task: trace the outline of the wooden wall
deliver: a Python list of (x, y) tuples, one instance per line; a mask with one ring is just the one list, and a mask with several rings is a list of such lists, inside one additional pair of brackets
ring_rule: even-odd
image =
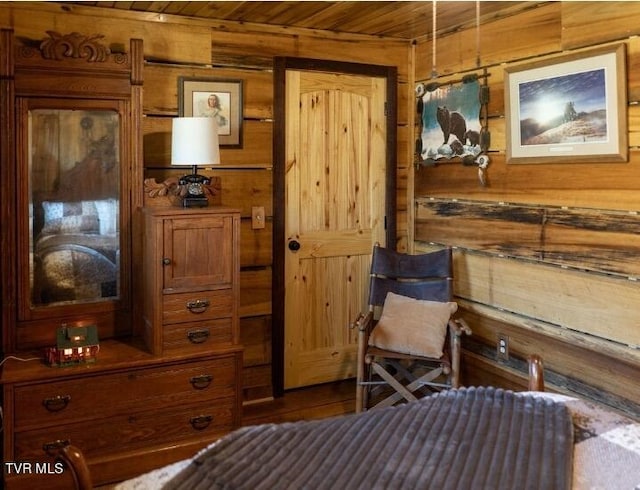
[[(476, 168), (451, 162), (433, 167), (421, 167), (413, 174), (415, 198), (414, 250), (418, 252), (447, 244), (455, 247), (456, 293), (475, 335), (465, 341), (465, 382), (521, 386), (523, 365), (519, 360), (536, 351), (544, 357), (548, 381), (556, 390), (572, 392), (598, 400), (640, 417), (640, 288), (639, 279), (640, 225), (640, 82), (637, 68), (640, 63), (640, 26), (635, 20), (640, 14), (640, 2), (557, 2), (532, 5), (531, 10), (480, 26), (480, 65), (476, 65), (476, 29), (463, 30), (436, 40), (438, 81), (442, 82), (487, 68), (490, 91), (489, 112), (490, 149), (487, 186), (480, 185)], [(618, 43), (626, 44), (626, 69), (629, 159), (624, 163), (579, 163), (507, 164), (506, 159), (504, 69), (533, 61), (551, 60), (558, 55)], [(431, 39), (422, 39), (415, 46), (416, 82), (431, 82), (432, 50)], [(498, 361), (495, 348), (499, 334), (509, 336), (510, 361)]]
[[(476, 169), (452, 162), (432, 168), (413, 168), (413, 142), (418, 133), (413, 94), (416, 81), (430, 82), (432, 63), (431, 39), (417, 39), (414, 45), (378, 38), (226, 22), (209, 23), (172, 17), (39, 2), (1, 2), (0, 25), (14, 28), (18, 35), (37, 40), (48, 30), (105, 34), (105, 41), (125, 47), (132, 36), (144, 39), (144, 136), (145, 176), (161, 180), (173, 174), (169, 167), (170, 119), (178, 114), (178, 76), (244, 80), (244, 148), (222, 150), (222, 166), (211, 174), (221, 179), (223, 204), (242, 209), (241, 292), (241, 328), (245, 351), (244, 387), (247, 401), (271, 395), (271, 262), (273, 87), (271, 67), (273, 56), (295, 56), (398, 66), (398, 247), (418, 252), (447, 244), (456, 246), (457, 293), (465, 315), (475, 333), (465, 341), (465, 382), (522, 387), (523, 365), (519, 359), (534, 351), (544, 356), (548, 380), (555, 389), (576, 392), (637, 414), (640, 406), (640, 322), (635, 315), (640, 294), (636, 261), (640, 178), (640, 84), (637, 67), (640, 62), (639, 26), (640, 2), (533, 2), (530, 10), (480, 26), (480, 66), (476, 65), (476, 29), (461, 30), (437, 39), (437, 70), (443, 81), (486, 68), (490, 76), (489, 127), (491, 139), (487, 187), (480, 186)], [(626, 45), (627, 58), (629, 162), (625, 163), (514, 165), (505, 162), (504, 68), (620, 41)], [(511, 359), (507, 362), (496, 361), (497, 334), (509, 336)], [(256, 206), (265, 207), (267, 227), (256, 230), (251, 229), (251, 209)]]
[[(88, 7), (35, 2), (4, 3), (0, 4), (0, 25), (14, 28), (17, 35), (36, 40), (42, 39), (47, 29), (65, 33), (76, 31), (86, 34), (100, 33), (105, 35), (105, 42), (127, 47), (129, 38), (141, 38), (144, 42), (144, 161), (146, 178), (156, 178), (158, 182), (181, 173), (169, 169), (171, 118), (178, 115), (178, 77), (240, 79), (244, 84), (243, 147), (239, 149), (221, 149), (222, 165), (214, 171), (200, 172), (221, 178), (221, 204), (241, 209), (242, 219), (241, 246), (241, 337), (245, 347), (243, 383), (246, 401), (271, 396), (271, 286), (273, 191), (272, 180), (273, 85), (272, 60), (274, 56), (303, 57), (383, 65), (396, 64), (399, 76), (398, 97), (398, 246), (406, 249), (408, 245), (408, 215), (407, 178), (412, 162), (413, 120), (409, 120), (408, 108), (412, 107), (413, 82), (409, 43), (385, 40), (377, 37), (338, 35), (334, 33), (225, 22), (207, 22), (164, 15), (142, 14)], [(253, 230), (251, 223), (252, 207), (264, 207), (266, 216), (266, 228)]]

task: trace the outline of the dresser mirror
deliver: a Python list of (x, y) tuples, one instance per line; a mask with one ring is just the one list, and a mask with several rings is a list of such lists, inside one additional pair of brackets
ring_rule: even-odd
[(143, 53), (141, 40), (131, 40), (127, 50), (120, 44), (108, 44), (100, 34), (62, 34), (49, 30), (41, 41), (18, 37), (9, 29), (0, 29), (0, 134), (0, 177), (2, 195), (0, 206), (3, 255), (0, 259), (2, 290), (3, 352), (9, 353), (55, 345), (57, 330), (62, 326), (96, 325), (100, 342), (110, 338), (130, 336), (134, 333), (134, 255), (138, 253), (134, 217), (136, 210), (142, 206), (142, 81)]
[(49, 108), (39, 108), (28, 111), (28, 123), (29, 223), (29, 295), (32, 308), (113, 300), (120, 297), (120, 235), (119, 231), (120, 181), (119, 118), (118, 112), (104, 110), (73, 110)]

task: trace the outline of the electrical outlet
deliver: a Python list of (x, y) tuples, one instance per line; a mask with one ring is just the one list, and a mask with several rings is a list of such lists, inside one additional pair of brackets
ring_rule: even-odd
[(502, 334), (498, 334), (497, 347), (497, 356), (498, 360), (508, 361), (509, 357), (509, 336)]

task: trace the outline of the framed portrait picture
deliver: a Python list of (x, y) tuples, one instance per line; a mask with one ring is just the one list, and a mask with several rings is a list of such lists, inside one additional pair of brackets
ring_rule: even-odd
[(178, 77), (178, 108), (180, 117), (215, 117), (219, 127), (219, 141), (221, 147), (242, 148), (243, 97), (243, 80)]
[(507, 68), (505, 72), (505, 100), (507, 163), (625, 162), (628, 157), (627, 128), (627, 105), (625, 59), (625, 44), (620, 44)]

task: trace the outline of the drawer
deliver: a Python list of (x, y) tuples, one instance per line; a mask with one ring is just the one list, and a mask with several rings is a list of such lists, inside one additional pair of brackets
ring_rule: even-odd
[(46, 456), (46, 446), (69, 443), (79, 447), (88, 459), (97, 456), (103, 457), (132, 450), (141, 449), (151, 450), (155, 446), (165, 446), (178, 445), (182, 442), (195, 439), (200, 440), (212, 440), (229, 432), (239, 424), (239, 417), (235, 397), (227, 397), (196, 405), (186, 405), (164, 409), (146, 410), (93, 421), (88, 421), (15, 433), (15, 453), (12, 459), (20, 461), (40, 461)]
[(221, 397), (234, 396), (240, 363), (236, 353), (225, 357), (175, 365), (133, 370), (121, 373), (89, 376), (79, 379), (51, 382), (44, 384), (17, 386), (15, 390), (15, 430), (55, 426), (73, 421), (103, 419), (114, 415), (153, 408), (161, 411), (168, 407), (211, 400)]
[(168, 294), (163, 295), (163, 323), (168, 324), (209, 320), (217, 318), (231, 317), (233, 312), (233, 292), (230, 288), (221, 290)]
[(233, 342), (232, 319), (230, 318), (220, 319), (190, 323), (169, 324), (163, 327), (163, 350), (168, 351), (175, 349), (186, 348), (193, 352), (209, 351), (215, 344), (229, 344)]

